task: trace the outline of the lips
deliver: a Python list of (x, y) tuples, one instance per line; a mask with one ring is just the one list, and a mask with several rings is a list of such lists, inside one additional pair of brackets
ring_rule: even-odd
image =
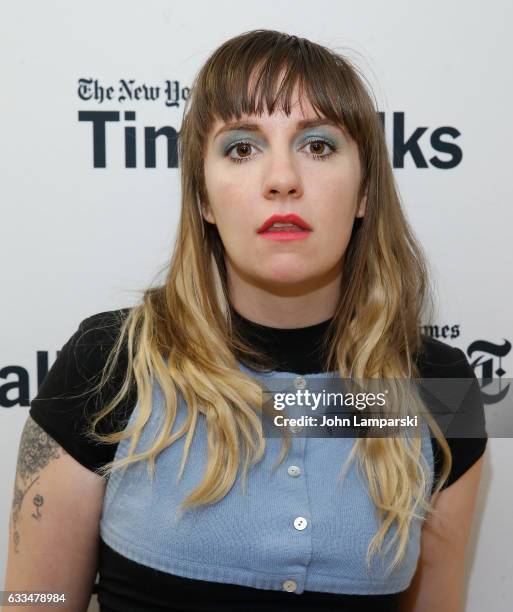
[[(293, 231), (298, 229), (301, 231), (307, 230), (311, 232), (312, 228), (308, 223), (298, 215), (291, 212), (290, 214), (282, 215), (275, 214), (268, 218), (260, 227), (257, 231), (257, 233), (263, 233), (269, 230), (274, 223), (280, 223), (278, 224), (287, 223), (297, 227), (289, 227), (287, 231)], [(277, 231), (283, 231), (287, 228), (284, 228)]]

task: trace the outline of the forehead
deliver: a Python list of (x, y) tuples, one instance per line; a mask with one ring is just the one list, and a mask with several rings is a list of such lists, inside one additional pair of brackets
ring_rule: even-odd
[[(278, 117), (286, 119), (288, 117), (293, 121), (303, 118), (320, 117), (321, 115), (314, 107), (308, 96), (304, 93), (300, 95), (296, 85), (291, 95), (290, 102), (290, 111), (288, 116), (283, 107), (284, 99), (277, 101), (276, 105), (271, 114), (270, 114), (266, 104), (262, 104), (261, 112), (242, 112), (238, 117), (234, 110), (227, 121), (250, 119), (255, 120), (262, 119), (267, 119), (271, 117)], [(224, 123), (223, 119), (218, 115), (214, 117), (214, 123), (218, 126)]]
[(342, 127), (330, 120), (321, 113), (315, 110), (309, 99), (305, 97), (301, 99), (296, 95), (291, 101), (290, 113), (288, 114), (281, 108), (277, 108), (270, 114), (265, 107), (261, 113), (243, 113), (238, 116), (234, 114), (225, 121), (218, 116), (215, 116), (209, 132), (209, 136), (208, 140), (211, 141), (219, 135), (230, 130), (255, 130), (257, 126), (273, 128), (281, 125), (293, 128), (304, 129), (313, 125), (323, 123), (330, 123), (337, 127)]

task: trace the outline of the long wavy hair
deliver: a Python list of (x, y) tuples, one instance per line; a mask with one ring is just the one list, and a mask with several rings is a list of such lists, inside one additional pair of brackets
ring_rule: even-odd
[[(204, 222), (199, 205), (207, 199), (204, 175), (204, 155), (208, 135), (217, 117), (226, 121), (247, 114), (261, 114), (265, 106), (270, 114), (281, 108), (289, 116), (291, 100), (296, 85), (318, 114), (342, 125), (358, 145), (362, 175), (359, 195), (368, 194), (365, 217), (356, 219), (343, 262), (341, 300), (333, 317), (326, 352), (326, 371), (336, 371), (344, 378), (418, 379), (419, 371), (414, 357), (421, 349), (420, 321), (422, 309), (432, 304), (426, 260), (401, 209), (381, 123), (371, 89), (355, 63), (330, 49), (303, 38), (272, 30), (253, 30), (230, 39), (213, 52), (195, 78), (186, 105), (178, 142), (181, 177), (181, 209), (176, 241), (163, 284), (145, 289), (139, 303), (122, 319), (119, 332), (97, 386), (99, 390), (113, 376), (123, 351), (128, 365), (120, 390), (91, 418), (89, 435), (97, 441), (114, 444), (131, 437), (128, 455), (97, 470), (102, 476), (137, 461), (148, 460), (149, 474), (154, 475), (156, 456), (185, 434), (186, 438), (179, 475), (181, 479), (198, 417), (207, 419), (208, 461), (202, 483), (181, 503), (184, 508), (216, 503), (230, 491), (242, 467), (244, 484), (249, 468), (262, 459), (265, 449), (261, 415), (262, 384), (238, 368), (241, 356), (256, 369), (266, 366), (266, 356), (247, 343), (237, 329), (230, 308), (223, 244), (215, 225)], [(413, 517), (424, 518), (418, 509), (433, 511), (428, 468), (421, 451), (421, 437), (366, 437), (356, 439), (347, 463), (356, 459), (378, 513), (381, 525), (368, 547), (367, 562), (381, 549), (387, 532), (394, 524), (397, 528), (388, 548), (397, 540), (397, 549), (390, 570), (403, 558)], [(152, 409), (152, 384), (159, 383), (165, 399), (165, 419), (155, 443), (145, 452), (135, 453), (135, 448)], [(100, 433), (98, 425), (136, 386), (139, 411), (131, 427), (106, 434)], [(444, 465), (434, 493), (439, 492), (451, 468), (451, 452), (443, 435), (433, 421), (429, 424), (443, 451)], [(171, 435), (177, 414), (178, 392), (184, 397), (188, 413), (183, 427)], [(278, 466), (290, 449), (290, 438), (285, 434)], [(409, 406), (419, 405), (413, 393)]]

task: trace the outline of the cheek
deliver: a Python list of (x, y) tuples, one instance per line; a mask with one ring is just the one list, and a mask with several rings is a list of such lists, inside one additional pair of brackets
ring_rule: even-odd
[(210, 204), (216, 218), (218, 225), (225, 225), (229, 226), (234, 223), (239, 222), (247, 217), (249, 205), (248, 202), (248, 186), (246, 181), (233, 181), (223, 177), (223, 172), (218, 172), (214, 178), (206, 176), (207, 188)]
[(315, 243), (315, 254), (321, 259), (332, 262), (342, 256), (346, 250), (351, 236), (356, 210), (357, 185), (352, 181), (339, 178), (319, 187), (313, 200), (314, 204), (312, 218), (316, 224), (318, 233)]
[(236, 258), (238, 253), (243, 253), (247, 250), (250, 243), (250, 235), (258, 224), (255, 218), (255, 205), (249, 198), (247, 185), (230, 181), (217, 179), (215, 183), (210, 185), (209, 192), (209, 201), (214, 215), (217, 228), (225, 249), (232, 257)]
[(331, 182), (329, 186), (325, 185), (320, 186), (312, 200), (314, 203), (314, 211), (313, 218), (324, 228), (340, 228), (341, 232), (350, 231), (356, 212), (356, 187), (352, 181), (344, 181), (340, 180)]

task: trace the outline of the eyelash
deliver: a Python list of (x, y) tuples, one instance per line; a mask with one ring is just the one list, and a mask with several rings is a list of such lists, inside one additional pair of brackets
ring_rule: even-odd
[[(304, 146), (308, 146), (310, 144), (320, 142), (329, 146), (332, 151), (324, 155), (312, 154), (313, 159), (324, 161), (335, 153), (336, 153), (338, 149), (335, 145), (328, 141), (324, 139), (320, 138), (313, 138), (307, 141)], [(230, 156), (231, 151), (235, 148), (240, 145), (246, 145), (252, 147), (256, 146), (251, 143), (246, 141), (237, 141), (231, 145), (225, 154), (232, 162), (239, 163), (245, 162), (250, 160), (250, 157), (242, 158), (234, 158)]]

